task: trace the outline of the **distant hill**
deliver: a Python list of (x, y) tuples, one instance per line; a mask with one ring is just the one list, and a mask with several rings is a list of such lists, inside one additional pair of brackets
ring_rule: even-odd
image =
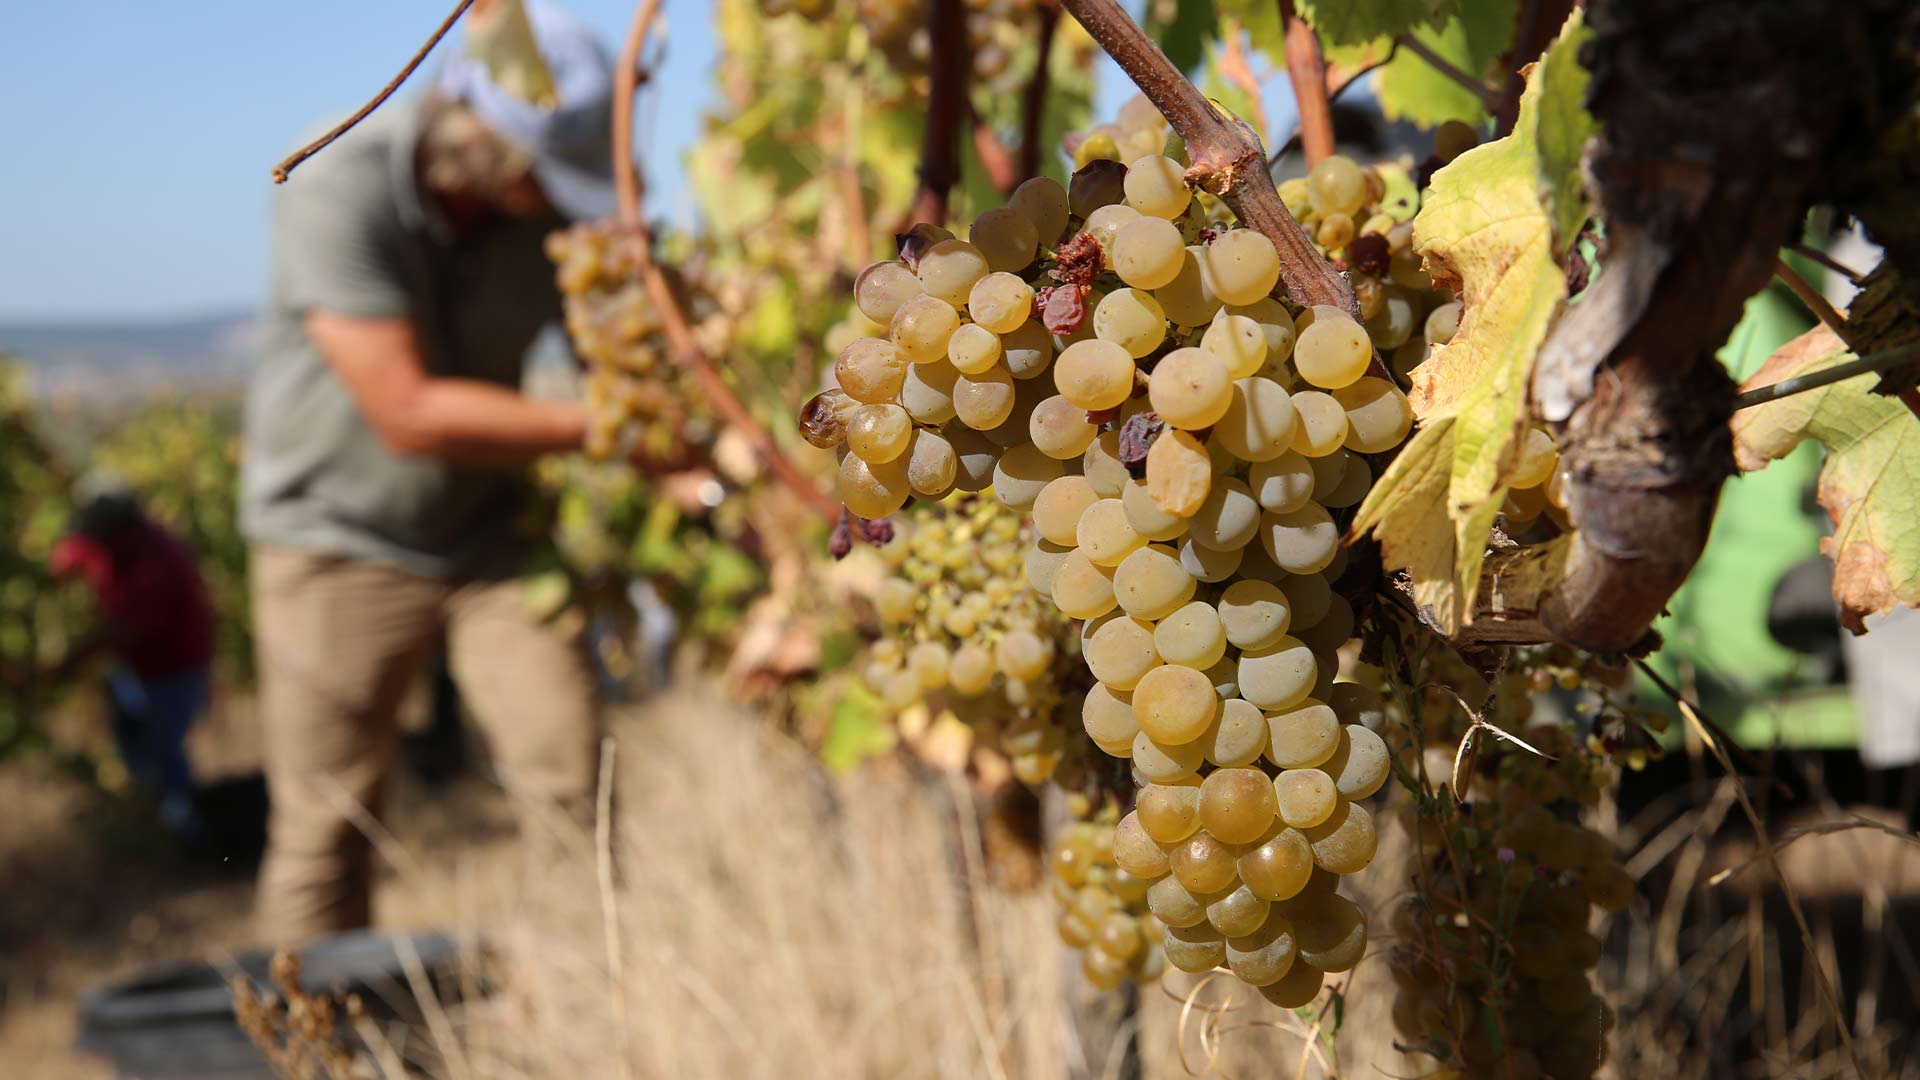
[[(119, 406), (159, 394), (182, 393), (199, 397), (232, 397), (240, 391), (259, 358), (259, 325), (253, 309), (236, 309), (203, 314), (144, 319), (52, 320), (0, 320), (0, 357), (22, 361), (31, 373), (35, 392), (45, 403), (91, 410), (104, 405), (110, 414)], [(571, 397), (579, 392), (576, 369), (557, 324), (537, 337), (530, 349), (526, 388), (542, 397)]]
[(21, 358), (32, 372), (38, 391), (47, 396), (147, 393), (160, 386), (209, 387), (241, 381), (253, 364), (257, 349), (256, 314), (251, 308), (190, 315), (131, 319), (0, 320), (0, 353)]

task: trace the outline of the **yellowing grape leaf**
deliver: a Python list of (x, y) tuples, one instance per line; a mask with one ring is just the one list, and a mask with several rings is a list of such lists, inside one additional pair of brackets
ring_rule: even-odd
[[(1833, 535), (1821, 539), (1822, 549), (1835, 563), (1834, 591), (1845, 625), (1856, 634), (1865, 632), (1864, 617), (1889, 610), (1897, 604), (1920, 608), (1920, 422), (1899, 399), (1869, 393), (1877, 377), (1869, 373), (1736, 412), (1732, 421), (1737, 465), (1744, 470), (1756, 470), (1792, 451), (1804, 438), (1816, 439), (1828, 450), (1817, 486), (1818, 499), (1834, 523)], [(1741, 389), (1748, 389), (1811, 373), (1855, 359), (1837, 335), (1823, 324), (1779, 348)]]
[(1529, 93), (1536, 94), (1532, 128), (1539, 159), (1540, 196), (1552, 219), (1555, 257), (1563, 261), (1592, 211), (1579, 164), (1597, 127), (1585, 104), (1590, 75), (1577, 61), (1578, 50), (1591, 33), (1576, 12), (1538, 66), (1537, 82), (1530, 79)]
[[(1528, 388), (1533, 362), (1566, 297), (1565, 275), (1557, 259), (1588, 214), (1577, 176), (1579, 152), (1592, 130), (1583, 110), (1586, 77), (1575, 57), (1583, 33), (1577, 14), (1530, 74), (1513, 134), (1465, 152), (1436, 174), (1414, 223), (1414, 243), (1434, 279), (1457, 290), (1464, 305), (1457, 333), (1412, 373), (1412, 404), (1423, 429), (1401, 455), (1418, 450), (1427, 458), (1402, 470), (1390, 469), (1370, 493), (1355, 523), (1355, 533), (1374, 528), (1394, 568), (1408, 568), (1417, 597), (1432, 598), (1428, 617), (1449, 634), (1471, 619), (1488, 538), (1514, 468), (1527, 422)], [(1433, 508), (1430, 488), (1438, 461), (1447, 464), (1445, 503)], [(1402, 502), (1421, 508), (1417, 513), (1400, 513)]]
[[(1458, 626), (1451, 583), (1455, 558), (1453, 532), (1443, 524), (1447, 521), (1447, 495), (1452, 453), (1451, 416), (1421, 427), (1398, 453), (1358, 511), (1351, 531), (1354, 536), (1376, 529), (1385, 568), (1408, 570), (1416, 603), (1432, 621), (1450, 633)], [(1393, 493), (1379, 498), (1381, 491)]]

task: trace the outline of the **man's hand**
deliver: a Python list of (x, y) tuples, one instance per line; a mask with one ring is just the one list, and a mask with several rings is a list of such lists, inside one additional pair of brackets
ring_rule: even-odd
[(329, 366), (341, 380), (364, 418), (392, 452), (431, 457), (467, 467), (508, 467), (522, 465), (546, 453), (579, 449), (586, 427), (580, 403), (529, 399), (515, 390), (480, 380), (434, 376), (427, 371), (411, 321), (403, 318), (358, 318), (315, 309), (305, 316), (305, 331)]

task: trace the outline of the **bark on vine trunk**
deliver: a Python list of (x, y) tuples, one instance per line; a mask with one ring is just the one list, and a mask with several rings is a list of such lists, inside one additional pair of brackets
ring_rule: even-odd
[(1638, 642), (1697, 560), (1705, 544), (1721, 484), (1733, 472), (1727, 423), (1734, 386), (1713, 355), (1741, 317), (1745, 301), (1769, 281), (1778, 250), (1794, 238), (1809, 204), (1827, 195), (1853, 159), (1871, 159), (1877, 124), (1863, 105), (1885, 98), (1885, 81), (1908, 78), (1886, 31), (1902, 23), (1899, 0), (1836, 6), (1823, 0), (1596, 0), (1587, 11), (1596, 35), (1582, 55), (1593, 74), (1588, 103), (1601, 128), (1588, 162), (1607, 239), (1594, 288), (1562, 318), (1540, 357), (1533, 388), (1539, 410), (1558, 430), (1569, 478), (1569, 511), (1575, 527), (1564, 579), (1542, 604), (1538, 620), (1555, 638), (1591, 649), (1619, 651)]

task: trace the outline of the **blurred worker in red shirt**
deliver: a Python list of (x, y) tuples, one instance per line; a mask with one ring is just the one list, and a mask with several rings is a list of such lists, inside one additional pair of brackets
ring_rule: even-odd
[(181, 841), (197, 845), (205, 836), (195, 805), (195, 785), (185, 749), (185, 735), (208, 699), (215, 617), (193, 555), (173, 534), (145, 514), (131, 491), (113, 478), (97, 478), (85, 483), (71, 533), (54, 548), (50, 567), (57, 576), (81, 579), (97, 597), (100, 619), (94, 628), (76, 642), (55, 672), (63, 676), (102, 654), (115, 658), (105, 681), (116, 742), (133, 780), (158, 794), (163, 823)]

